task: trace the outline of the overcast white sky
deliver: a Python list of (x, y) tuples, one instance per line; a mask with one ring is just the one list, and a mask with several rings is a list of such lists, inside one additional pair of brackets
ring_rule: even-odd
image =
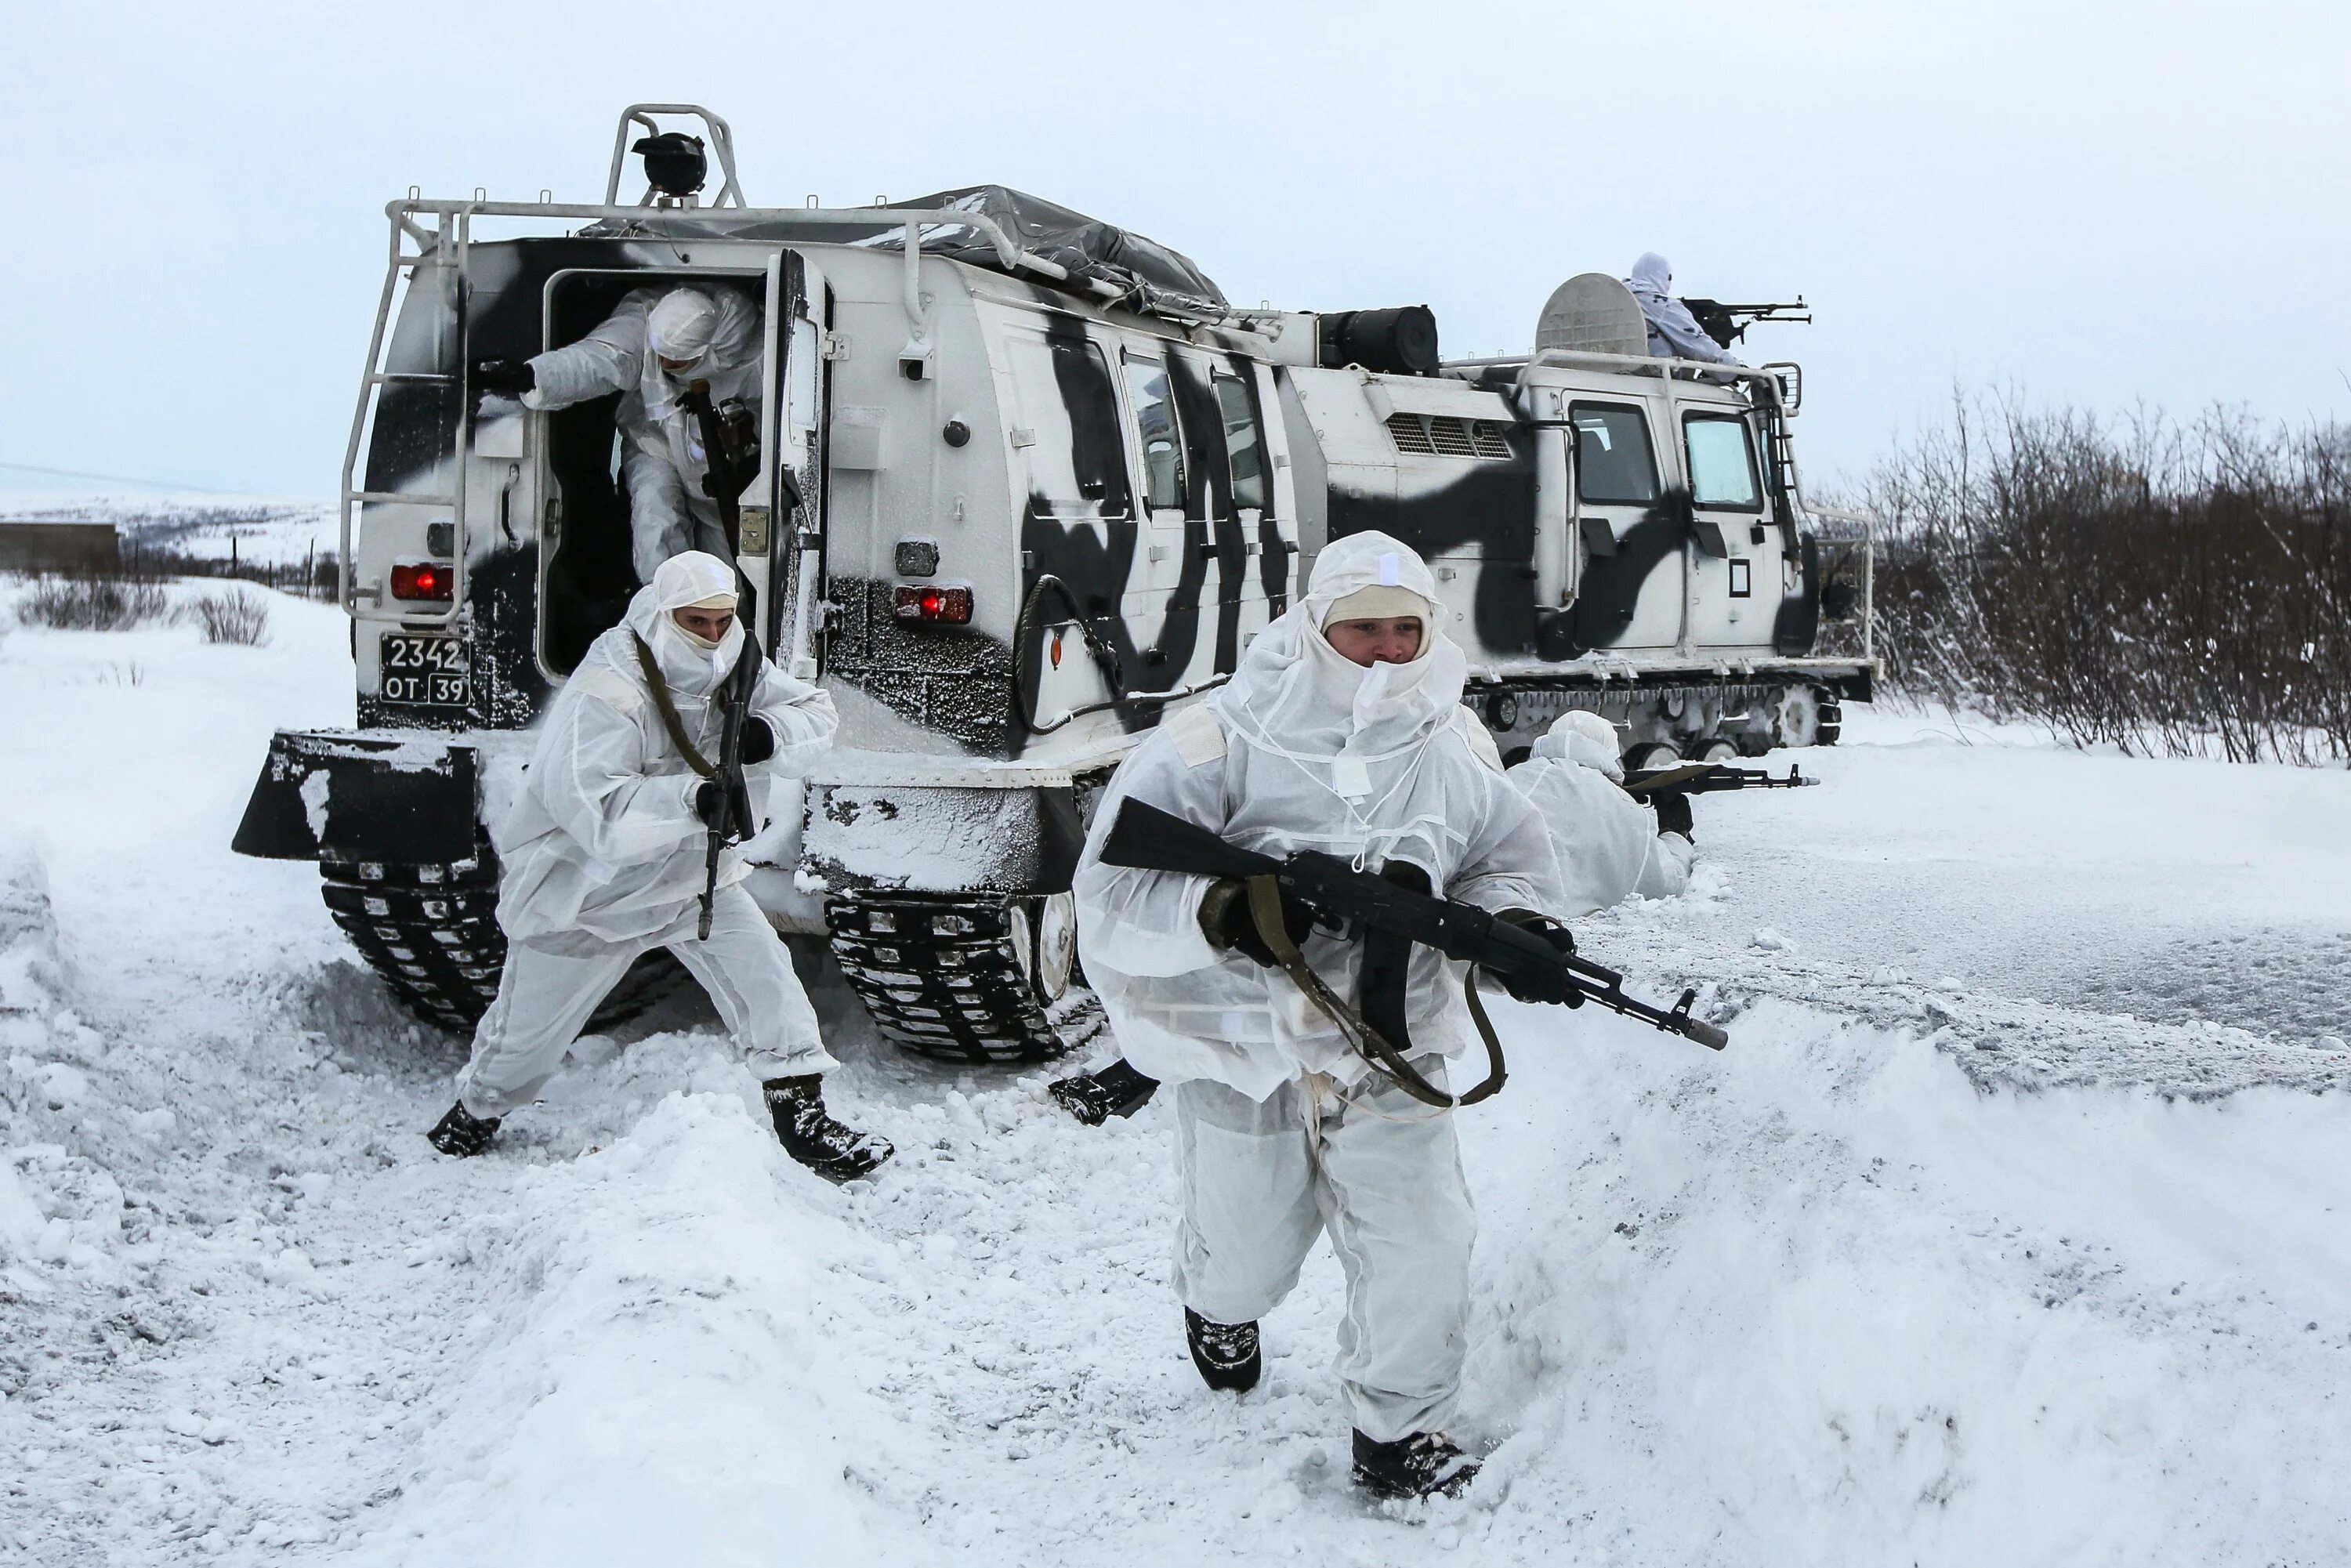
[[(1758, 329), (1750, 347), (1808, 369), (1799, 447), (1814, 483), (1858, 474), (1901, 433), (1936, 416), (1956, 381), (2111, 409), (2143, 400), (2185, 413), (2219, 400), (2285, 420), (2351, 416), (2351, 5), (1766, 3), (1762, 4), (1080, 5), (511, 3), (116, 5), (86, 1), (16, 12), (8, 44), (12, 124), (0, 182), (17, 235), (0, 250), (8, 373), (0, 379), (0, 460), (280, 495), (331, 495), (383, 261), (382, 204), (414, 183), (435, 193), (595, 198), (618, 110), (629, 100), (696, 99), (731, 119), (754, 204), (852, 204), (989, 181), (1015, 185), (1145, 233), (1191, 255), (1237, 301), (1326, 308), (1428, 302), (1449, 356), (1525, 348), (1548, 290), (1580, 270), (1625, 271), (1644, 248), (1669, 256), (1682, 292), (1740, 299), (1807, 297), (1817, 324)], [(10, 489), (95, 487), (0, 469)]]

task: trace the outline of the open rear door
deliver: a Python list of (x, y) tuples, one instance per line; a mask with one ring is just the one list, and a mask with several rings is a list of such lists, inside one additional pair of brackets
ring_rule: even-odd
[(821, 271), (799, 253), (785, 251), (770, 263), (767, 286), (763, 450), (769, 455), (754, 486), (745, 497), (740, 566), (761, 595), (760, 628), (766, 645), (779, 666), (804, 681), (816, 678), (820, 656), (822, 426), (826, 288)]

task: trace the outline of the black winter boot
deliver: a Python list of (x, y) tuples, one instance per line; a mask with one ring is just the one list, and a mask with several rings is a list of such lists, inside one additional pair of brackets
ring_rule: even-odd
[(1391, 1499), (1421, 1499), (1436, 1494), (1456, 1497), (1468, 1485), (1480, 1466), (1442, 1433), (1416, 1433), (1393, 1442), (1374, 1442), (1358, 1428), (1353, 1433), (1353, 1483), (1380, 1497)]
[(1122, 1058), (1098, 1072), (1081, 1074), (1051, 1083), (1048, 1091), (1081, 1124), (1091, 1126), (1102, 1124), (1108, 1117), (1129, 1118), (1152, 1100), (1160, 1082), (1138, 1071)]
[(1254, 1322), (1228, 1325), (1208, 1321), (1187, 1307), (1185, 1312), (1187, 1343), (1195, 1364), (1207, 1385), (1215, 1390), (1246, 1393), (1256, 1385), (1263, 1371), (1259, 1324)]
[(879, 1134), (862, 1134), (831, 1117), (824, 1106), (820, 1075), (809, 1074), (765, 1081), (762, 1089), (780, 1143), (792, 1158), (827, 1179), (839, 1184), (865, 1176), (892, 1157), (895, 1148)]
[(489, 1149), (501, 1123), (501, 1118), (476, 1118), (470, 1114), (460, 1103), (453, 1105), (447, 1113), (425, 1135), (435, 1150), (451, 1156), (466, 1157), (482, 1155)]

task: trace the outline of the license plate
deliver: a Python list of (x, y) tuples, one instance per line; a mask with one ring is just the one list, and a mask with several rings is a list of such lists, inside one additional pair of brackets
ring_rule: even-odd
[(384, 702), (464, 707), (470, 703), (470, 650), (465, 641), (458, 637), (385, 632), (381, 643), (380, 695)]

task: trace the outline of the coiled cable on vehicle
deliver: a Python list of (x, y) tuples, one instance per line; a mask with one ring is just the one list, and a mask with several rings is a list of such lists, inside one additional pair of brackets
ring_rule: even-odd
[[(1223, 672), (1202, 682), (1160, 693), (1125, 692), (1123, 663), (1117, 652), (1084, 615), (1072, 590), (1055, 574), (1040, 574), (1027, 596), (1016, 622), (1012, 645), (1011, 695), (1014, 712), (1030, 736), (1054, 733), (1078, 717), (1123, 706), (1158, 705), (1175, 701), (1219, 685), (1229, 677)], [(1048, 724), (1039, 724), (1031, 711), (1031, 696), (1023, 683), (1024, 653), (1040, 602), (1049, 590), (1058, 594), (1113, 695), (1102, 701), (1072, 707)]]

